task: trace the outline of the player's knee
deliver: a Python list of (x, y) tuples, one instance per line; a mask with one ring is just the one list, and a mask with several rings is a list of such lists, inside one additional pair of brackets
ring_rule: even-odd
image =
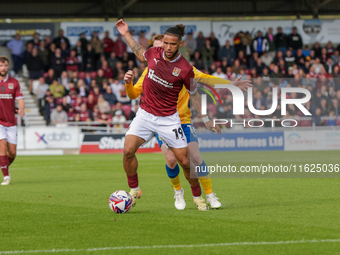
[(124, 146), (123, 155), (125, 159), (128, 159), (133, 158), (135, 156), (135, 152), (136, 152), (133, 146), (127, 145)]
[(203, 160), (202, 161), (202, 157), (198, 154), (193, 154), (195, 155), (191, 155), (191, 158), (194, 164), (197, 165), (201, 164)]
[(174, 169), (176, 167), (177, 163), (177, 161), (175, 157), (168, 157), (166, 161), (167, 161), (167, 165), (172, 169)]
[(181, 161), (179, 162), (182, 167), (183, 168), (190, 169), (190, 158), (188, 157), (183, 157), (179, 160)]

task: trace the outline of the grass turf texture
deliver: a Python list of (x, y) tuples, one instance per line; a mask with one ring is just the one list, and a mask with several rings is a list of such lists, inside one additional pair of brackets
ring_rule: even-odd
[[(166, 175), (163, 154), (138, 154), (140, 185), (143, 191), (143, 196), (128, 214), (116, 215), (108, 208), (108, 200), (111, 193), (120, 189), (129, 191), (125, 174), (122, 165), (122, 155), (89, 155), (67, 156), (19, 157), (11, 167), (12, 184), (8, 186), (0, 186), (0, 255), (3, 251), (63, 249), (79, 249), (126, 246), (179, 245), (187, 245), (244, 242), (268, 242), (300, 240), (340, 239), (340, 179), (248, 179), (222, 178), (212, 179), (213, 187), (223, 206), (220, 210), (211, 210), (207, 212), (199, 212), (193, 203), (189, 186), (181, 172), (181, 181), (184, 188), (187, 207), (184, 211), (177, 211), (174, 206), (173, 189)], [(61, 252), (56, 254), (224, 254), (340, 254), (340, 242), (333, 243), (310, 243), (263, 245), (236, 245), (228, 246), (113, 250)], [(296, 163), (340, 163), (338, 151), (309, 152), (237, 152), (220, 154), (232, 165), (252, 165), (253, 161), (266, 163), (266, 159), (270, 159), (271, 163), (286, 164), (290, 159)]]

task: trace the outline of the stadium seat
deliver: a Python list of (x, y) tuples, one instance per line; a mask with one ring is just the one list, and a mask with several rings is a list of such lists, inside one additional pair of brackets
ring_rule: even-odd
[(97, 72), (96, 71), (92, 71), (90, 74), (91, 79), (95, 79), (97, 76)]
[(336, 126), (340, 126), (340, 119), (337, 119), (336, 122)]
[(131, 123), (124, 123), (124, 128), (128, 128), (130, 124)]
[(311, 120), (303, 120), (299, 121), (299, 126), (302, 127), (308, 127), (313, 126), (311, 124)]
[(124, 112), (126, 118), (128, 118), (131, 111), (131, 106), (129, 105), (122, 105), (121, 107)]
[(217, 107), (212, 103), (208, 103), (210, 104), (207, 104), (207, 110), (213, 113), (213, 115), (216, 115), (217, 111)]
[(85, 79), (86, 75), (86, 72), (79, 72), (78, 77), (80, 79)]

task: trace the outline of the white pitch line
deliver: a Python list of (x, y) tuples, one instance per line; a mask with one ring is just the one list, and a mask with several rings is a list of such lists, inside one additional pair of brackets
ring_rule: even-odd
[(0, 254), (17, 254), (38, 253), (48, 253), (71, 252), (89, 252), (93, 251), (116, 250), (122, 250), (133, 249), (137, 250), (142, 249), (157, 249), (180, 248), (189, 248), (206, 247), (229, 246), (233, 246), (256, 245), (272, 245), (289, 244), (312, 243), (331, 243), (340, 242), (340, 239), (325, 239), (321, 240), (295, 240), (287, 241), (265, 242), (245, 242), (223, 243), (202, 244), (184, 245), (165, 245), (143, 246), (132, 246), (110, 247), (91, 248), (85, 249), (63, 249), (41, 250), (30, 250), (4, 251), (0, 251)]

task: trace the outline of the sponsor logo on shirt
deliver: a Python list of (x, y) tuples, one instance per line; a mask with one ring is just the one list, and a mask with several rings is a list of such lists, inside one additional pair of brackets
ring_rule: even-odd
[(2, 85), (1, 88), (1, 92), (4, 92), (6, 89), (4, 85)]
[(172, 74), (177, 77), (178, 77), (181, 71), (181, 69), (177, 68), (176, 66), (173, 70)]
[(0, 99), (12, 99), (13, 98), (12, 94), (0, 94)]
[(150, 69), (148, 71), (148, 77), (152, 80), (166, 87), (173, 88), (173, 83), (170, 83), (162, 79), (156, 75), (154, 74), (154, 70)]
[(13, 89), (14, 88), (14, 84), (12, 83), (8, 83), (8, 87), (9, 89)]

